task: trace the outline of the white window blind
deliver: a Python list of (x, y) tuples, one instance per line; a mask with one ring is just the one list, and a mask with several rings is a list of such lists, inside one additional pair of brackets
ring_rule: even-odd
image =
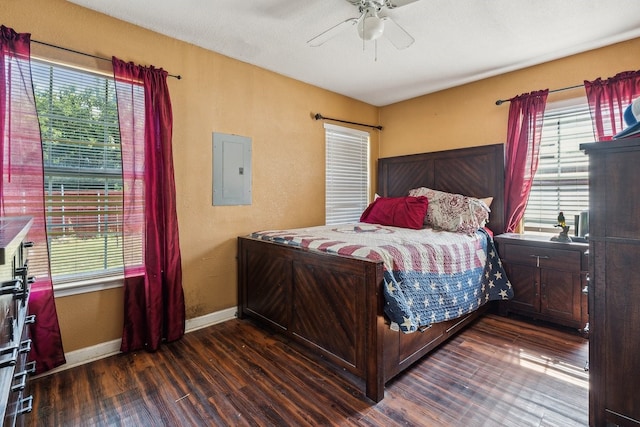
[(369, 201), (369, 133), (361, 131), (329, 124), (325, 124), (326, 154), (326, 217), (325, 221), (327, 225), (357, 222)]
[(578, 148), (580, 144), (594, 141), (593, 129), (588, 105), (585, 98), (562, 103), (550, 104), (546, 109), (544, 117), (538, 168), (535, 176), (524, 217), (525, 231), (558, 232), (559, 228), (554, 228), (559, 212), (563, 212), (567, 222), (571, 227), (570, 235), (575, 232), (574, 216), (588, 208), (588, 156)]
[(43, 146), (45, 182), (45, 203), (53, 285), (121, 275), (123, 267), (122, 234), (122, 169), (117, 106), (113, 78), (39, 61), (32, 61), (32, 73)]

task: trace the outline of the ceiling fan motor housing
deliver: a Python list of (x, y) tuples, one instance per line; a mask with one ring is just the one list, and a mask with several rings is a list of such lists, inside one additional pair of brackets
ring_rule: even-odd
[(359, 6), (361, 11), (361, 12), (368, 7), (376, 7), (378, 11), (384, 7), (391, 9), (397, 8), (416, 1), (418, 0), (346, 0), (355, 6)]

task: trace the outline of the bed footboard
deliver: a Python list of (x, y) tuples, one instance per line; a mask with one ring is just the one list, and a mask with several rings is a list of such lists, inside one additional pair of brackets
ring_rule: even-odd
[(384, 398), (383, 345), (383, 330), (378, 327), (378, 317), (382, 318), (381, 289), (383, 278), (383, 263), (331, 255), (244, 237), (238, 237), (238, 317), (248, 316), (276, 329), (291, 339), (364, 380), (367, 397), (377, 402)]

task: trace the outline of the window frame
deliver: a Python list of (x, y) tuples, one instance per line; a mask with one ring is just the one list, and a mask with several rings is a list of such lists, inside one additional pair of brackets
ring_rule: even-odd
[[(578, 195), (575, 200), (562, 202), (563, 199), (559, 184), (554, 202), (545, 201), (536, 178), (534, 179), (523, 219), (523, 229), (525, 234), (541, 233), (546, 234), (557, 234), (559, 229), (555, 225), (557, 216), (560, 211), (564, 212), (567, 225), (571, 226), (570, 236), (575, 234), (575, 224), (574, 215), (578, 215), (583, 210), (587, 210), (589, 206), (588, 193), (588, 157), (578, 149), (563, 151), (556, 143), (556, 152), (552, 153), (545, 148), (555, 137), (546, 133), (551, 129), (557, 130), (561, 126), (572, 126), (580, 131), (561, 133), (560, 138), (577, 148), (581, 143), (593, 142), (594, 138), (588, 102), (586, 96), (582, 96), (565, 100), (548, 103), (545, 109), (541, 139), (538, 168), (536, 176), (546, 167), (551, 167), (554, 162), (560, 168), (561, 160), (553, 161), (552, 156), (561, 157), (564, 153), (566, 175), (573, 173), (573, 178), (560, 179), (561, 171), (554, 177), (552, 176), (548, 181), (575, 188)], [(556, 207), (553, 211), (541, 208), (534, 211), (532, 197), (537, 197), (538, 205), (555, 203)], [(548, 121), (552, 118), (563, 114), (566, 120), (561, 124), (555, 119), (555, 126)], [(574, 115), (578, 117), (579, 122), (570, 123), (566, 116)], [(546, 186), (550, 188), (554, 186), (550, 184)], [(574, 212), (577, 208), (581, 211)], [(534, 216), (538, 221), (533, 221)], [(572, 167), (575, 171), (571, 172)]]
[[(341, 126), (325, 123), (325, 225), (334, 225), (352, 222), (358, 222), (361, 214), (370, 202), (370, 155), (371, 148), (369, 132)], [(339, 158), (350, 154), (359, 154), (358, 159), (352, 159), (345, 169), (345, 163), (339, 164)], [(340, 172), (335, 168), (339, 166), (343, 166)], [(351, 144), (350, 148), (344, 144)]]
[[(121, 287), (124, 285), (124, 254), (118, 254), (114, 256), (121, 258), (123, 262), (116, 266), (84, 274), (56, 275), (51, 272), (54, 293), (55, 297), (60, 297)], [(46, 184), (50, 177), (63, 177), (67, 178), (76, 177), (97, 177), (105, 181), (102, 187), (111, 185), (112, 180), (119, 180), (122, 187), (122, 161), (121, 157), (115, 160), (119, 163), (119, 168), (104, 167), (100, 170), (87, 168), (62, 167), (53, 169), (45, 165), (44, 169), (45, 181), (45, 209), (50, 210), (50, 195)], [(115, 96), (115, 80), (112, 74), (61, 63), (44, 58), (32, 57), (32, 62), (45, 67), (61, 68), (95, 77), (113, 82), (112, 88)], [(50, 264), (52, 263), (51, 244), (51, 231), (49, 218), (46, 214)], [(116, 233), (122, 242), (122, 226)], [(119, 138), (119, 123), (116, 123), (116, 128)], [(116, 103), (116, 122), (119, 121)], [(97, 203), (96, 208), (108, 202)], [(41, 127), (42, 139), (46, 139)], [(41, 117), (41, 110), (38, 110), (38, 117)], [(34, 95), (36, 91), (36, 85), (34, 81)], [(43, 145), (43, 150), (47, 149)], [(110, 206), (114, 206), (112, 201)], [(69, 81), (73, 83), (74, 79)]]

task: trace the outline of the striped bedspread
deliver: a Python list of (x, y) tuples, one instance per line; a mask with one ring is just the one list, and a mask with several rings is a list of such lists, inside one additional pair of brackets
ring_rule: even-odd
[(385, 313), (391, 322), (391, 327), (409, 333), (431, 324), (459, 317), (475, 310), (490, 300), (512, 299), (513, 291), (505, 273), (491, 237), (483, 230), (479, 230), (474, 236), (435, 230), (428, 228), (417, 230), (360, 223), (336, 226), (322, 226), (297, 229), (254, 232), (251, 237), (325, 252), (374, 260), (382, 260), (384, 264), (384, 279)]

